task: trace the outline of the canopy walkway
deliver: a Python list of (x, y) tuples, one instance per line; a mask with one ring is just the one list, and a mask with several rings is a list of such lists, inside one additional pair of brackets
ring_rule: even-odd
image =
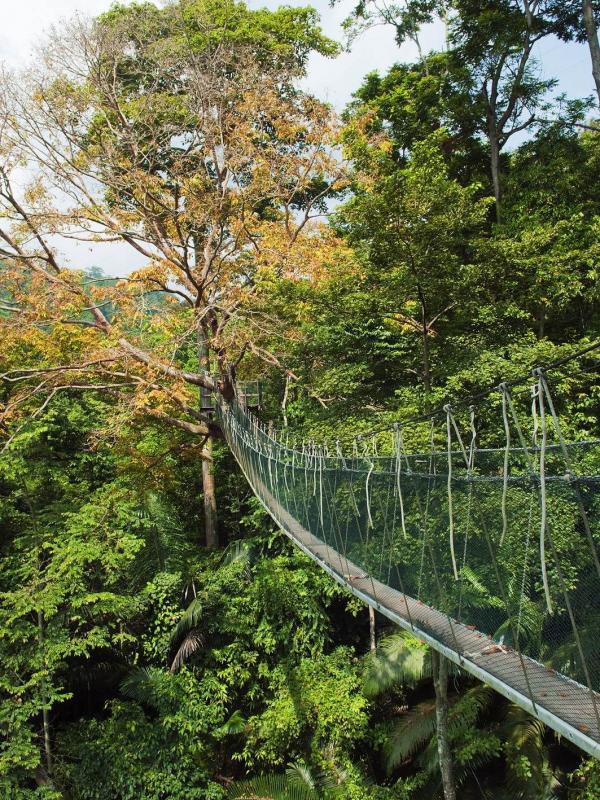
[[(354, 441), (350, 454), (337, 445), (290, 444), (284, 433), (269, 430), (237, 401), (218, 404), (218, 414), (227, 442), (258, 499), (287, 536), (333, 578), (358, 597), (592, 755), (600, 757), (600, 637), (600, 563), (597, 552), (600, 535), (596, 522), (600, 497), (600, 441), (565, 442), (546, 377), (540, 369), (527, 396), (527, 414), (523, 413), (523, 397), (514, 397), (506, 384), (499, 387), (493, 407), (478, 420), (473, 406), (463, 418), (446, 405), (443, 414)], [(477, 445), (484, 428), (491, 429), (493, 420), (499, 421), (503, 446), (482, 448)]]

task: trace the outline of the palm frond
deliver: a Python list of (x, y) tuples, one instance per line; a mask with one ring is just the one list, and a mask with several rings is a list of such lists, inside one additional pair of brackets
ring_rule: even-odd
[(317, 779), (313, 775), (309, 767), (303, 764), (289, 763), (286, 772), (287, 779), (290, 786), (302, 786), (306, 787), (315, 793), (318, 787), (317, 784)]
[(540, 720), (532, 716), (517, 705), (511, 704), (508, 709), (502, 729), (504, 734), (517, 751), (528, 750), (533, 748), (539, 751), (543, 750), (543, 739), (545, 731), (545, 724)]
[(147, 492), (137, 514), (146, 544), (137, 555), (133, 568), (135, 579), (140, 585), (144, 584), (158, 572), (180, 572), (189, 559), (191, 552), (191, 545), (186, 536), (185, 531), (175, 512), (159, 496), (152, 492)]
[[(408, 758), (414, 756), (420, 749), (419, 766), (426, 775), (435, 775), (439, 770), (436, 737), (436, 701), (432, 699), (421, 703), (404, 714), (394, 729), (385, 749), (386, 761), (386, 769), (390, 772)], [(448, 734), (451, 740), (457, 737), (463, 730), (472, 726), (477, 718), (493, 701), (495, 694), (491, 688), (483, 684), (478, 684), (465, 692), (462, 696), (449, 698)]]
[(469, 689), (460, 696), (451, 702), (449, 713), (449, 733), (451, 737), (457, 735), (466, 726), (474, 724), (481, 713), (491, 706), (497, 696), (493, 689), (485, 684), (477, 684)]
[(403, 631), (387, 637), (381, 641), (375, 654), (368, 656), (366, 664), (364, 679), (364, 693), (372, 697), (382, 693), (396, 686), (413, 686), (422, 679), (431, 675), (431, 666), (427, 647), (408, 633)]
[(227, 721), (215, 731), (216, 734), (221, 736), (241, 734), (246, 729), (247, 721), (239, 710), (235, 710)]
[(198, 629), (194, 628), (185, 635), (174, 656), (169, 670), (173, 673), (177, 672), (183, 664), (187, 662), (200, 648), (203, 643), (203, 639), (202, 635)]
[(174, 645), (178, 643), (192, 630), (198, 628), (200, 623), (203, 609), (200, 599), (196, 596), (190, 603), (183, 613), (179, 621), (172, 631), (171, 637), (171, 641)]
[(386, 768), (389, 773), (411, 756), (428, 742), (435, 732), (436, 726), (435, 701), (429, 700), (421, 703), (404, 713), (396, 724), (386, 745), (384, 751)]
[[(343, 790), (344, 785), (347, 781), (349, 776), (349, 771), (343, 767), (341, 767), (336, 764), (332, 764), (329, 768), (331, 770), (327, 773), (323, 773), (321, 783), (322, 787), (325, 789), (334, 791), (339, 789)], [(365, 775), (364, 779), (368, 784), (370, 777)]]
[(502, 737), (506, 743), (507, 763), (506, 783), (515, 800), (531, 800), (552, 797), (557, 787), (556, 779), (549, 765), (548, 754), (544, 744), (545, 727), (543, 723), (516, 705), (510, 704), (501, 731)]
[(526, 598), (521, 598), (519, 616), (515, 618), (505, 620), (494, 633), (493, 638), (497, 641), (502, 641), (512, 647), (515, 646), (515, 636), (519, 636), (519, 643), (522, 648), (528, 646), (538, 646), (541, 642), (544, 616), (539, 605)]
[[(426, 743), (416, 759), (416, 763), (419, 769), (430, 781), (434, 780), (439, 783), (440, 770), (439, 769), (439, 759), (437, 737), (433, 734)], [(428, 796), (435, 796), (437, 800), (437, 794)]]
[(252, 557), (252, 546), (247, 542), (243, 540), (235, 540), (228, 545), (223, 552), (221, 564), (225, 565), (240, 562), (250, 562)]
[(580, 645), (584, 653), (590, 653), (596, 651), (598, 641), (600, 637), (600, 615), (590, 611), (586, 618), (585, 623), (578, 623), (578, 632), (579, 644), (571, 633), (559, 646), (555, 647), (544, 661), (558, 671), (568, 675), (578, 680), (582, 683), (586, 683), (586, 677), (582, 667), (579, 652)]
[[(473, 728), (479, 715), (489, 707), (497, 696), (493, 690), (484, 684), (477, 684), (458, 697), (454, 696), (449, 698), (448, 727), (448, 736), (451, 742), (456, 739), (464, 732)], [(420, 770), (432, 780), (439, 775), (439, 760), (437, 742), (435, 731), (436, 724), (435, 715), (435, 704), (433, 700), (433, 729), (431, 737), (426, 741), (422, 742), (423, 751), (419, 754), (417, 762)], [(455, 764), (455, 778), (458, 785), (475, 768), (488, 762), (494, 755), (487, 753), (470, 754), (469, 760), (462, 764)]]
[(140, 703), (152, 706), (156, 705), (156, 700), (161, 692), (161, 688), (166, 680), (170, 679), (170, 674), (156, 668), (151, 667), (147, 668), (137, 668), (124, 678), (120, 685), (121, 692), (126, 696)]
[(336, 756), (337, 752), (337, 746), (330, 740), (321, 751), (320, 763), (328, 765), (317, 777), (318, 783), (321, 790), (328, 790), (328, 794), (339, 791), (343, 792), (343, 788), (348, 780), (349, 772), (345, 767), (338, 765)]
[(479, 609), (492, 607), (501, 609), (505, 608), (502, 600), (490, 592), (489, 587), (486, 587), (484, 583), (473, 569), (466, 564), (460, 570), (462, 598), (464, 605)]
[(304, 784), (290, 784), (287, 774), (268, 774), (248, 780), (235, 782), (229, 787), (227, 795), (230, 800), (318, 800), (318, 793)]

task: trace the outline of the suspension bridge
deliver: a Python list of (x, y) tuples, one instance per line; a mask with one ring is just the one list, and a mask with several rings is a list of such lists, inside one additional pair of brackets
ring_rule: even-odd
[[(485, 408), (447, 406), (434, 413), (353, 440), (351, 448), (307, 442), (291, 443), (286, 432), (269, 429), (239, 401), (218, 401), (217, 412), (225, 438), (257, 498), (285, 534), (326, 572), (356, 596), (590, 754), (600, 758), (600, 578), (598, 513), (600, 502), (600, 440), (566, 441), (546, 369), (537, 369), (523, 389), (506, 383), (485, 394)], [(479, 443), (493, 430), (503, 438), (487, 448)]]

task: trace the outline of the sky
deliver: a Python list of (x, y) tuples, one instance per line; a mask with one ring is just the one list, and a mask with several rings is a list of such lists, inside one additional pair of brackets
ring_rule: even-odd
[[(396, 61), (413, 61), (416, 57), (416, 47), (411, 42), (398, 49), (391, 28), (381, 26), (367, 31), (354, 44), (350, 53), (345, 52), (333, 60), (314, 55), (308, 66), (308, 76), (304, 83), (306, 89), (342, 110), (367, 73), (376, 70), (383, 73)], [(106, 10), (111, 4), (111, 0), (0, 0), (0, 60), (14, 67), (24, 67), (31, 56), (32, 46), (51, 25), (60, 26), (60, 21), (78, 12), (93, 16)], [(572, 97), (586, 96), (594, 93), (589, 53), (583, 45), (567, 44), (548, 38), (540, 44), (537, 53), (543, 77), (559, 77), (559, 90)], [(129, 247), (73, 245), (69, 255), (71, 263), (79, 268), (97, 265), (113, 275), (123, 275), (142, 264), (133, 260)], [(343, 38), (341, 23), (353, 5), (353, 0), (342, 0), (332, 9), (328, 0), (287, 0), (246, 0), (249, 6), (275, 8), (279, 5), (313, 5), (320, 13), (325, 33), (340, 42)], [(422, 30), (421, 43), (423, 51), (442, 48), (443, 30), (441, 24), (433, 24)]]
[[(351, 53), (346, 53), (334, 60), (315, 56), (309, 66), (310, 77), (306, 82), (307, 87), (321, 98), (333, 103), (340, 111), (346, 103), (366, 73), (373, 70), (384, 70), (398, 59), (399, 53), (390, 29), (381, 27), (369, 32), (356, 42)], [(31, 52), (32, 45), (44, 30), (77, 12), (93, 16), (106, 10), (111, 5), (111, 0), (0, 0), (0, 59), (16, 66), (25, 64)], [(312, 5), (320, 11), (325, 32), (337, 41), (342, 39), (341, 23), (352, 6), (351, 0), (344, 0), (334, 8), (330, 8), (328, 0), (281, 0), (246, 0), (249, 6), (255, 8), (264, 7), (275, 8), (279, 5)], [(443, 33), (440, 26), (430, 26), (424, 33), (424, 49), (441, 46)], [(411, 60), (417, 55), (415, 45), (407, 45), (401, 52), (402, 59)]]

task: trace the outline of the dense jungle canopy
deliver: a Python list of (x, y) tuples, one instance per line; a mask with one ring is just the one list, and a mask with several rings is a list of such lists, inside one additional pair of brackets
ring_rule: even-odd
[[(40, 40), (36, 57), (24, 72), (0, 71), (0, 796), (9, 800), (214, 800), (228, 797), (373, 800), (600, 798), (600, 767), (532, 717), (458, 670), (449, 673), (423, 644), (370, 613), (291, 545), (262, 510), (226, 446), (208, 400), (218, 394), (228, 400), (242, 382), (261, 381), (261, 418), (299, 438), (341, 440), (430, 410), (579, 351), (600, 338), (600, 82), (600, 3), (590, 0), (407, 0), (388, 5), (361, 0), (348, 16), (344, 44), (325, 37), (316, 11), (308, 6), (265, 10), (233, 0), (178, 0), (160, 7), (147, 1), (116, 6), (93, 20), (77, 16)], [(399, 47), (432, 21), (446, 25), (446, 46), (408, 63), (400, 59), (386, 74), (367, 74), (343, 114), (300, 88), (315, 54), (333, 59), (370, 25), (391, 25)], [(555, 376), (562, 422), (569, 439), (597, 438), (600, 385), (595, 358)], [(599, 93), (587, 98), (565, 97), (536, 60), (537, 44), (548, 37), (582, 43)], [(71, 241), (129, 247), (134, 268), (126, 277), (81, 268), (63, 255)], [(435, 729), (442, 693), (448, 693), (444, 731)], [(453, 770), (439, 769), (442, 738)]]

